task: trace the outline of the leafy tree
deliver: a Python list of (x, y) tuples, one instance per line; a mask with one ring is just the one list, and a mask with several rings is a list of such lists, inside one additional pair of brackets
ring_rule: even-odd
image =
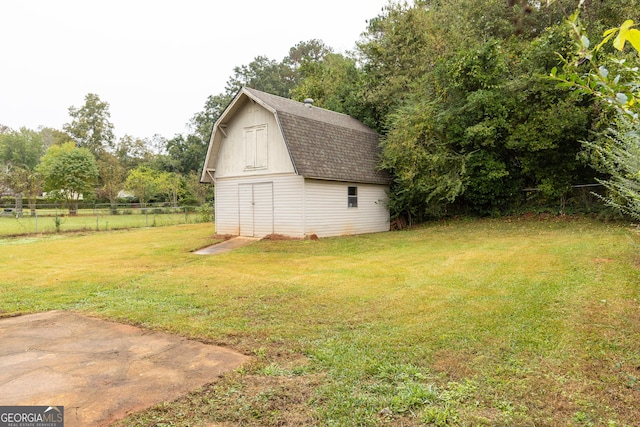
[(333, 49), (325, 44), (322, 40), (317, 39), (313, 39), (308, 41), (302, 41), (290, 48), (289, 53), (282, 62), (294, 70), (296, 70), (305, 63), (314, 62), (321, 62), (329, 54), (333, 53)]
[(159, 180), (159, 172), (143, 165), (136, 168), (130, 171), (125, 181), (125, 188), (133, 193), (138, 199), (143, 209), (149, 201), (151, 199), (161, 193), (162, 189)]
[(90, 93), (85, 96), (85, 103), (80, 109), (73, 106), (69, 107), (69, 114), (72, 119), (71, 123), (64, 124), (63, 129), (74, 139), (78, 148), (87, 148), (96, 158), (100, 158), (103, 153), (114, 148), (114, 141), (115, 137), (113, 131), (114, 127), (110, 120), (109, 104), (100, 100), (99, 96), (95, 94)]
[(299, 82), (291, 92), (292, 98), (302, 102), (306, 98), (314, 99), (314, 105), (353, 116), (374, 128), (376, 124), (369, 119), (368, 111), (364, 107), (362, 94), (357, 89), (363, 84), (365, 75), (357, 65), (356, 59), (336, 53), (328, 53), (319, 60), (303, 60), (299, 68), (300, 78)]
[(167, 200), (171, 200), (170, 201), (173, 207), (178, 207), (178, 198), (182, 191), (183, 184), (181, 175), (174, 172), (162, 172), (156, 177), (157, 181), (157, 185), (160, 193), (162, 193), (167, 196)]
[[(581, 140), (590, 140), (600, 118), (590, 99), (573, 95), (570, 91), (550, 83), (546, 78), (549, 69), (562, 63), (555, 52), (570, 52), (572, 44), (562, 23), (569, 0), (550, 2), (485, 0), (417, 1), (412, 4), (391, 4), (371, 22), (358, 47), (364, 76), (355, 90), (359, 91), (365, 113), (360, 115), (382, 133), (383, 165), (394, 177), (391, 200), (392, 212), (420, 220), (454, 208), (484, 215), (501, 214), (524, 202), (522, 188), (535, 187), (547, 199), (566, 205), (573, 184), (593, 183), (595, 173), (587, 168), (580, 157)], [(613, 19), (620, 10), (607, 9), (598, 2), (585, 2), (596, 21)]]
[(395, 108), (402, 105), (404, 98), (412, 93), (412, 83), (419, 80), (433, 69), (437, 59), (443, 55), (448, 45), (440, 28), (433, 20), (432, 8), (421, 5), (410, 6), (405, 3), (391, 3), (384, 9), (383, 14), (370, 20), (369, 25), (361, 40), (357, 45), (366, 78), (361, 89), (362, 98), (369, 112), (368, 117), (365, 122), (379, 131), (384, 130), (387, 116)]
[[(610, 192), (610, 197), (605, 199), (608, 204), (635, 218), (640, 220), (640, 70), (640, 32), (632, 20), (625, 21), (621, 26), (607, 30), (599, 44), (592, 46), (577, 12), (570, 17), (569, 21), (576, 44), (577, 52), (574, 58), (565, 60), (564, 74), (558, 76), (555, 67), (551, 72), (551, 76), (561, 81), (563, 85), (576, 89), (581, 93), (590, 95), (601, 101), (604, 108), (612, 109), (616, 114), (610, 122), (610, 126), (603, 134), (601, 139), (585, 143), (594, 167), (609, 174), (610, 178), (601, 181)], [(609, 41), (620, 52), (616, 55), (607, 53), (605, 47)], [(632, 48), (632, 53), (623, 54), (627, 41)]]
[(34, 131), (23, 127), (19, 131), (8, 130), (4, 133), (0, 133), (0, 163), (8, 163), (30, 169), (35, 168), (46, 149), (41, 132)]
[(192, 171), (196, 172), (202, 169), (203, 158), (205, 158), (208, 145), (208, 141), (201, 138), (194, 134), (185, 135), (178, 135), (166, 142), (166, 150), (169, 157), (174, 160), (172, 166), (175, 171), (185, 175)]
[(209, 185), (200, 183), (200, 174), (192, 171), (188, 173), (184, 180), (185, 194), (186, 197), (191, 198), (200, 206), (205, 204), (209, 200), (213, 198), (213, 185)]
[(106, 152), (97, 162), (101, 186), (98, 192), (101, 196), (106, 197), (110, 203), (112, 212), (116, 210), (116, 206), (118, 195), (124, 188), (124, 183), (126, 176), (126, 170), (117, 157)]
[[(300, 67), (306, 62), (320, 60), (333, 51), (320, 40), (314, 39), (304, 42), (300, 42), (291, 48), (288, 55), (280, 62), (268, 58), (264, 56), (257, 56), (249, 64), (234, 67), (232, 76), (227, 80), (224, 92), (216, 95), (211, 95), (207, 98), (203, 110), (195, 114), (189, 122), (191, 133), (201, 141), (197, 143), (206, 146), (209, 141), (214, 123), (219, 117), (239, 90), (245, 86), (289, 98), (291, 90), (298, 84), (301, 77)], [(184, 138), (190, 143), (195, 143), (194, 139)], [(173, 141), (179, 144), (183, 141)]]
[(67, 142), (74, 142), (71, 136), (65, 132), (57, 129), (50, 128), (44, 127), (40, 131), (45, 149), (51, 146), (56, 145), (61, 145)]
[(127, 169), (133, 169), (142, 164), (150, 162), (153, 157), (153, 153), (151, 152), (149, 147), (150, 143), (142, 139), (136, 138), (129, 135), (125, 135), (119, 139), (115, 151), (115, 155), (122, 165)]
[(60, 146), (53, 146), (48, 149), (37, 168), (44, 178), (44, 190), (49, 192), (65, 200), (71, 215), (77, 214), (79, 197), (86, 197), (92, 194), (99, 175), (95, 157), (88, 149), (76, 147), (73, 143), (66, 143)]
[(165, 153), (165, 148), (167, 139), (163, 136), (159, 134), (155, 134), (150, 138), (146, 138), (144, 139), (148, 152), (154, 155), (160, 155)]
[(389, 205), (394, 216), (406, 216), (410, 224), (429, 217), (438, 216), (445, 212), (447, 205), (453, 202), (464, 190), (465, 158), (451, 149), (446, 142), (445, 135), (435, 127), (435, 122), (432, 118), (436, 112), (437, 102), (421, 99), (412, 102), (408, 102), (391, 117), (391, 129), (383, 140), (381, 167), (390, 171), (393, 177)]
[(285, 97), (289, 97), (289, 92), (293, 85), (289, 78), (291, 70), (285, 63), (276, 61), (264, 56), (257, 56), (248, 64), (233, 68), (234, 73), (228, 81), (225, 89), (227, 93), (235, 93), (244, 86)]
[(640, 124), (637, 118), (622, 114), (617, 117), (617, 122), (604, 133), (604, 137), (600, 142), (585, 143), (594, 164), (597, 168), (609, 174), (610, 178), (599, 181), (609, 190), (609, 196), (604, 199), (607, 204), (640, 221)]
[(25, 166), (21, 167), (8, 163), (0, 167), (0, 189), (4, 187), (12, 190), (18, 197), (22, 196), (27, 198), (31, 212), (31, 216), (35, 215), (36, 200), (42, 191), (43, 182), (42, 177), (38, 172)]
[(16, 166), (10, 166), (8, 176), (7, 174), (8, 182), (5, 183), (17, 193), (27, 198), (31, 216), (36, 216), (36, 207), (37, 197), (41, 194), (43, 187), (43, 177), (39, 172), (26, 166), (22, 167)]
[(231, 94), (230, 93), (214, 95), (209, 96), (205, 102), (204, 109), (193, 116), (189, 123), (192, 134), (198, 137), (200, 141), (208, 143), (212, 132), (214, 123), (218, 119), (232, 99), (235, 94), (235, 92)]

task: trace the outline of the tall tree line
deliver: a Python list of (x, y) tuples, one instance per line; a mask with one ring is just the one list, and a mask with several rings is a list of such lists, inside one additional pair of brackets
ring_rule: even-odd
[[(451, 1), (416, 1), (414, 5), (398, 4), (389, 6), (384, 14), (373, 20), (359, 46), (367, 83), (364, 94), (373, 121), (383, 133), (383, 167), (391, 171), (394, 179), (390, 203), (394, 212), (419, 221), (457, 209), (484, 215), (508, 212), (525, 202), (524, 188), (536, 188), (541, 196), (562, 205), (566, 204), (572, 185), (594, 183), (597, 173), (581, 156), (582, 142), (592, 140), (603, 120), (603, 113), (591, 97), (579, 95), (569, 88), (563, 88), (547, 77), (551, 68), (561, 65), (561, 57), (575, 48), (565, 21), (578, 5), (575, 1), (536, 2), (455, 0)], [(591, 34), (601, 34), (603, 29), (618, 25), (636, 10), (636, 1), (613, 1), (609, 2), (585, 1), (581, 6), (585, 24)]]
[[(352, 52), (338, 53), (318, 39), (297, 43), (281, 61), (257, 55), (251, 63), (235, 67), (222, 93), (210, 95), (189, 121), (189, 132), (167, 139), (157, 136), (146, 140), (127, 136), (115, 141), (107, 103), (90, 93), (82, 107), (68, 109), (72, 120), (61, 130), (42, 130), (40, 148), (22, 154), (11, 148), (11, 140), (23, 138), (27, 148), (31, 130), (0, 130), (0, 156), (7, 176), (8, 166), (35, 168), (34, 159), (41, 157), (48, 146), (73, 141), (78, 149), (87, 149), (96, 159), (98, 174), (95, 184), (101, 196), (113, 200), (134, 170), (136, 179), (165, 174), (156, 192), (175, 199), (177, 194), (204, 200), (202, 196), (193, 196), (214, 123), (241, 87), (247, 86), (300, 101), (311, 96), (315, 105), (354, 116), (382, 134), (380, 167), (391, 172), (390, 208), (393, 215), (417, 221), (456, 212), (493, 216), (513, 211), (528, 201), (525, 189), (535, 189), (538, 200), (564, 207), (570, 200), (572, 185), (593, 183), (608, 176), (611, 170), (595, 167), (591, 149), (611, 123), (611, 114), (599, 98), (549, 78), (550, 70), (562, 67), (578, 48), (566, 19), (578, 8), (585, 35), (595, 40), (599, 35), (637, 13), (638, 0), (416, 0), (410, 3), (391, 0), (379, 15), (371, 18)], [(179, 191), (166, 173), (180, 177), (183, 183)], [(638, 63), (637, 55), (628, 55), (627, 61)]]
[(569, 202), (575, 185), (590, 185), (603, 178), (602, 169), (595, 168), (584, 146), (599, 138), (609, 122), (607, 109), (594, 97), (580, 93), (549, 78), (549, 73), (577, 48), (566, 19), (579, 8), (586, 32), (595, 37), (608, 28), (615, 27), (637, 12), (637, 0), (555, 0), (539, 1), (517, 0), (417, 0), (412, 3), (390, 1), (380, 15), (370, 20), (353, 53), (339, 54), (319, 43), (316, 50), (303, 49), (295, 67), (286, 59), (279, 63), (260, 57), (247, 66), (236, 68), (225, 93), (210, 97), (204, 111), (194, 116), (192, 123), (207, 131), (238, 89), (244, 85), (299, 100), (312, 97), (316, 105), (354, 116), (382, 134), (382, 157), (380, 166), (390, 172), (393, 179), (390, 197), (392, 215), (419, 221), (453, 212), (496, 215), (514, 211), (525, 205), (533, 193), (537, 201), (564, 209)]

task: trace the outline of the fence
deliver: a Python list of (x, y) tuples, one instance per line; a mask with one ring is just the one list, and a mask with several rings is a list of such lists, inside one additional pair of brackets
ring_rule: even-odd
[(97, 231), (144, 227), (151, 227), (192, 223), (209, 222), (213, 221), (214, 215), (213, 209), (207, 205), (201, 206), (184, 206), (174, 207), (163, 205), (150, 205), (143, 207), (138, 204), (114, 205), (96, 205), (79, 209), (76, 214), (70, 215), (68, 210), (58, 205), (48, 205), (40, 204), (33, 210), (25, 207), (21, 213), (13, 207), (2, 207), (0, 219), (0, 236), (18, 235), (72, 231), (93, 230)]

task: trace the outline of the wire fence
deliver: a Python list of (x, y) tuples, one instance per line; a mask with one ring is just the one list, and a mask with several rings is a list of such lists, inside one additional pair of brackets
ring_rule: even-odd
[(152, 227), (192, 223), (213, 222), (214, 218), (213, 208), (207, 205), (199, 206), (180, 206), (152, 205), (142, 206), (138, 204), (114, 205), (101, 205), (85, 206), (72, 213), (63, 206), (39, 204), (34, 210), (25, 206), (21, 211), (13, 207), (4, 206), (0, 212), (0, 236), (8, 236), (90, 230), (98, 231), (145, 227)]

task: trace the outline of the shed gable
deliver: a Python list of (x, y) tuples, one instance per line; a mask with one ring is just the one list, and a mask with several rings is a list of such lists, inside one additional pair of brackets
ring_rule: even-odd
[(217, 152), (207, 167), (214, 170), (217, 178), (272, 174), (290, 174), (295, 173), (292, 163), (274, 114), (258, 104), (247, 99), (238, 109), (237, 113), (225, 120), (223, 124), (217, 126), (211, 139), (218, 141), (219, 147)]
[(316, 107), (244, 87), (225, 110), (214, 127), (203, 170), (201, 182), (212, 182), (214, 173), (216, 178), (271, 173), (295, 173), (306, 178), (388, 185), (389, 178), (386, 172), (377, 169), (380, 151), (378, 134), (350, 116)]

